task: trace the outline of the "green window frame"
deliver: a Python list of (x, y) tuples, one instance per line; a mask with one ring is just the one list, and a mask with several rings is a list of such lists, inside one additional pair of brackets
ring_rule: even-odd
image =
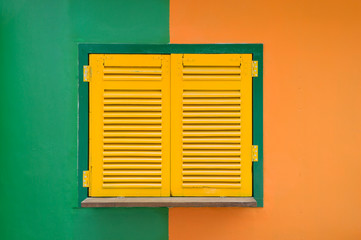
[(252, 196), (257, 202), (257, 207), (263, 207), (263, 44), (79, 44), (78, 47), (78, 112), (78, 206), (81, 207), (81, 202), (88, 197), (88, 188), (83, 188), (83, 171), (88, 171), (88, 137), (89, 121), (88, 117), (89, 107), (88, 103), (89, 99), (89, 92), (88, 83), (83, 81), (83, 66), (89, 64), (89, 54), (170, 54), (174, 53), (195, 54), (252, 54), (253, 61), (258, 61), (258, 77), (254, 77), (252, 86), (253, 102), (252, 108), (253, 112), (253, 145), (258, 145), (258, 161), (253, 163), (252, 169), (253, 173), (253, 191)]

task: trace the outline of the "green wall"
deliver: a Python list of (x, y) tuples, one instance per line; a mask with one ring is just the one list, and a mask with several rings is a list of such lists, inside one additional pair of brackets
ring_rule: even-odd
[(60, 0), (56, 1), (36, 0), (31, 1), (15, 0), (10, 1), (0, 0), (0, 126), (0, 188), (1, 192), (0, 217), (0, 239), (108, 239), (155, 239), (159, 240), (168, 238), (168, 209), (162, 208), (77, 209), (77, 60), (78, 43), (169, 43), (169, 4), (167, 0), (99, 1), (92, 0), (82, 1)]

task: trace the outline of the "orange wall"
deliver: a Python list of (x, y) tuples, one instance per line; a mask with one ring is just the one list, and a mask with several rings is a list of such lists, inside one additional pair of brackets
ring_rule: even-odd
[(361, 59), (361, 1), (357, 0), (328, 1), (316, 0), (272, 0), (170, 0), (170, 35), (171, 43), (264, 43), (264, 208), (251, 209), (231, 208), (170, 208), (170, 240), (213, 239), (262, 239), (361, 239)]

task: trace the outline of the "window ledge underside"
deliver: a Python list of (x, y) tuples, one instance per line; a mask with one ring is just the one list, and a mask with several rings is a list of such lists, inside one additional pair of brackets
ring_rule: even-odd
[(258, 202), (252, 197), (90, 197), (81, 202), (81, 207), (88, 208), (94, 208), (125, 207), (256, 207)]

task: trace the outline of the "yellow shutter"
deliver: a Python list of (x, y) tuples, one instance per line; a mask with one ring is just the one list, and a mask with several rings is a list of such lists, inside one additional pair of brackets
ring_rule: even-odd
[(90, 54), (89, 112), (89, 146), (90, 196), (169, 196), (170, 192), (170, 55), (144, 55)]
[(251, 158), (252, 146), (252, 78), (251, 74), (252, 54), (171, 54), (171, 61), (171, 126), (172, 132), (171, 137), (172, 141), (171, 148), (171, 196), (252, 196), (252, 162)]

